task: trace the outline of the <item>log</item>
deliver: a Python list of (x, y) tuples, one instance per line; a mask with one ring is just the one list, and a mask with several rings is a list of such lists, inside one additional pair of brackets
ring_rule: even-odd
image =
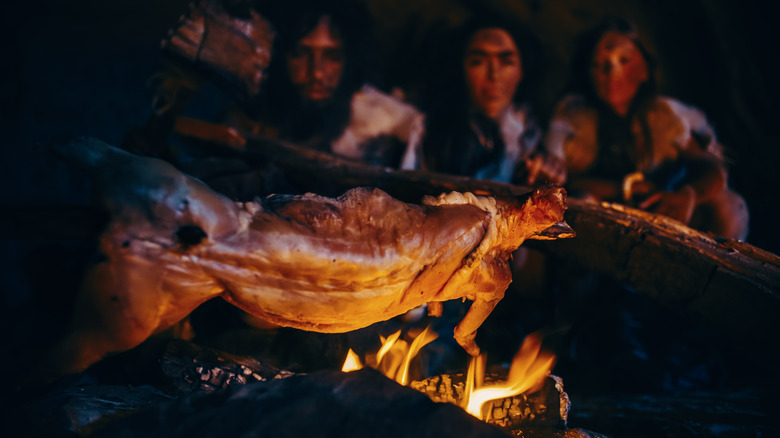
[(285, 171), (288, 178), (303, 190), (317, 192), (328, 191), (327, 195), (337, 195), (350, 188), (361, 186), (372, 186), (380, 188), (395, 197), (408, 202), (418, 202), (423, 196), (452, 191), (468, 191), (478, 195), (503, 196), (520, 196), (533, 191), (528, 187), (466, 177), (422, 171), (400, 170), (388, 167), (369, 165), (357, 161), (259, 136), (252, 136), (247, 138), (246, 146), (233, 148), (241, 152), (251, 161), (258, 163), (272, 162)]
[(398, 384), (371, 368), (347, 373), (332, 371), (320, 371), (309, 374), (230, 387), (220, 391), (192, 394), (119, 420), (97, 433), (94, 437), (117, 437), (268, 436), (305, 437), (314, 436), (371, 437), (508, 437), (501, 430), (478, 420), (456, 406), (434, 402), (416, 391)]
[[(492, 424), (513, 435), (518, 436), (522, 434), (524, 430), (539, 429), (561, 430), (566, 428), (567, 419), (570, 406), (568, 395), (564, 392), (562, 379), (556, 376), (549, 375), (544, 381), (541, 388), (537, 391), (489, 401), (483, 407), (483, 414), (487, 423)], [(420, 381), (412, 381), (409, 386), (427, 395), (434, 401), (462, 405), (466, 378), (463, 373), (432, 376)], [(486, 373), (485, 378), (485, 383), (497, 382), (506, 380), (506, 370), (502, 373)]]
[(536, 246), (548, 254), (564, 260), (572, 261), (616, 280), (639, 292), (643, 293), (688, 319), (704, 326), (728, 340), (742, 352), (777, 362), (779, 353), (766, 345), (766, 341), (780, 335), (780, 325), (776, 322), (780, 309), (780, 257), (746, 243), (721, 238), (694, 230), (672, 219), (617, 204), (603, 203), (599, 204), (570, 199), (565, 219), (577, 231), (577, 237), (567, 242), (535, 242)]
[[(575, 263), (622, 282), (627, 286), (716, 331), (742, 349), (778, 362), (778, 352), (766, 347), (765, 340), (780, 335), (780, 327), (775, 318), (780, 312), (780, 257), (744, 242), (722, 239), (696, 231), (669, 218), (615, 204), (604, 203), (598, 204), (570, 198), (565, 219), (575, 230), (578, 237), (563, 240), (526, 242), (530, 246), (560, 260)], [(389, 168), (368, 165), (324, 153), (261, 137), (249, 137), (245, 146), (232, 149), (248, 161), (256, 163), (271, 162), (283, 169), (301, 189), (328, 195), (358, 186), (376, 186), (402, 200), (413, 202), (423, 196), (452, 190), (506, 196), (526, 194), (530, 188), (477, 179), (417, 171), (400, 171)], [(32, 214), (29, 206), (22, 209), (5, 208), (0, 220), (3, 230), (14, 230), (15, 238), (34, 240), (44, 236), (51, 239), (59, 232), (64, 238), (94, 237), (97, 211), (84, 209), (77, 215), (70, 207), (41, 207)], [(40, 214), (39, 219), (58, 218), (41, 226), (35, 215)], [(70, 212), (61, 216), (60, 211)]]
[[(741, 350), (753, 353), (775, 362), (780, 362), (777, 352), (765, 345), (766, 340), (780, 335), (780, 326), (775, 317), (780, 313), (780, 257), (744, 242), (725, 239), (697, 231), (667, 217), (611, 203), (596, 203), (569, 198), (565, 221), (577, 232), (577, 238), (554, 241), (530, 241), (525, 244), (557, 259), (584, 266), (649, 296), (691, 320), (702, 324), (734, 343)], [(310, 185), (305, 189), (314, 190), (318, 187), (351, 187), (363, 185), (376, 186), (401, 199), (415, 200), (422, 196), (451, 190), (505, 196), (519, 195), (530, 190), (526, 187), (429, 172), (405, 171), (366, 165), (331, 155), (263, 138), (252, 137), (243, 150), (250, 156), (271, 160), (292, 175), (305, 175)], [(296, 183), (306, 183), (302, 178), (296, 178)]]

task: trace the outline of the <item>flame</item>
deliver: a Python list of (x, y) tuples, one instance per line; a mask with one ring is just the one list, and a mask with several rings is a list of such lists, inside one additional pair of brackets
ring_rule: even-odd
[[(399, 339), (401, 334), (400, 330), (392, 334), (386, 339), (379, 337), (383, 344), (375, 357), (367, 357), (366, 365), (378, 370), (388, 377), (403, 385), (407, 385), (409, 378), (409, 369), (411, 361), (424, 346), (436, 339), (439, 336), (428, 327), (410, 343)], [(357, 355), (350, 349), (342, 369), (345, 372), (356, 370), (363, 367)]]
[[(468, 368), (464, 395), (461, 401), (461, 406), (472, 415), (483, 420), (482, 412), (484, 404), (492, 400), (510, 397), (536, 389), (540, 386), (554, 365), (555, 355), (541, 351), (541, 337), (537, 332), (527, 336), (513, 359), (506, 381), (487, 384), (483, 384), (485, 372), (486, 358), (484, 354), (472, 358)], [(401, 331), (397, 331), (387, 338), (380, 337), (382, 345), (377, 354), (366, 358), (366, 365), (378, 370), (388, 377), (403, 385), (408, 385), (410, 362), (423, 347), (437, 338), (437, 334), (431, 331), (429, 326), (410, 343), (400, 339)], [(341, 371), (347, 372), (363, 368), (359, 356), (350, 349)]]
[[(467, 388), (463, 401), (466, 411), (478, 418), (483, 419), (482, 408), (485, 403), (491, 400), (509, 397), (531, 390), (540, 385), (553, 366), (555, 359), (554, 355), (541, 351), (541, 337), (537, 334), (530, 334), (524, 341), (518, 353), (514, 356), (506, 382), (500, 382), (483, 386), (473, 384), (471, 379), (480, 379), (477, 368), (481, 359), (473, 358), (469, 366)], [(484, 372), (484, 359), (482, 359), (482, 368)], [(474, 388), (471, 392), (468, 391), (469, 387)]]
[(408, 384), (408, 371), (411, 360), (419, 351), (423, 347), (437, 338), (439, 336), (434, 332), (429, 330), (431, 326), (428, 326), (421, 334), (414, 339), (408, 351), (401, 367), (399, 370), (395, 380), (399, 383), (404, 386)]
[(376, 361), (377, 363), (381, 363), (382, 359), (391, 349), (399, 338), (401, 333), (400, 329), (385, 340), (384, 338), (380, 337), (383, 345), (382, 346), (377, 354)]
[(363, 366), (358, 355), (351, 349), (349, 349), (344, 364), (342, 368), (342, 372), (348, 372), (358, 370), (363, 368)]

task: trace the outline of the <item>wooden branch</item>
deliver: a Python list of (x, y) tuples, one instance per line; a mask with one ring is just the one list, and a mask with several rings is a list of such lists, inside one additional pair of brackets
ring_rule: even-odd
[(309, 190), (320, 193), (324, 190), (339, 194), (347, 189), (359, 186), (372, 186), (380, 188), (395, 197), (410, 202), (418, 202), (423, 195), (437, 195), (443, 192), (456, 191), (469, 191), (478, 195), (518, 196), (530, 193), (531, 188), (466, 177), (419, 171), (397, 170), (393, 168), (369, 165), (356, 161), (262, 137), (249, 137), (246, 146), (240, 149), (248, 156), (260, 161), (270, 160), (286, 171), (289, 178), (304, 190)]
[(766, 345), (766, 341), (780, 334), (780, 325), (776, 322), (780, 309), (780, 257), (746, 243), (720, 238), (694, 230), (672, 219), (617, 204), (599, 204), (570, 199), (565, 219), (577, 233), (577, 237), (569, 240), (538, 242), (534, 245), (548, 254), (574, 262), (620, 281), (630, 287), (649, 296), (693, 321), (699, 322), (739, 346), (741, 350), (778, 361), (778, 353)]
[[(776, 321), (780, 308), (780, 257), (744, 242), (723, 239), (699, 232), (669, 218), (616, 204), (598, 204), (570, 198), (565, 219), (578, 235), (574, 238), (551, 241), (528, 241), (526, 245), (563, 260), (574, 262), (622, 282), (628, 286), (653, 298), (690, 319), (706, 325), (747, 350), (769, 353), (776, 360), (778, 353), (764, 345), (765, 340), (780, 334), (780, 325)], [(529, 188), (464, 177), (413, 171), (400, 171), (357, 163), (327, 154), (260, 138), (251, 138), (245, 152), (272, 160), (291, 174), (304, 174), (312, 184), (308, 189), (339, 183), (346, 187), (369, 185), (378, 187), (401, 199), (415, 200), (426, 194), (434, 194), (444, 191), (471, 191), (478, 194), (517, 195), (529, 192)]]
[[(628, 286), (655, 299), (691, 319), (706, 325), (745, 349), (777, 359), (777, 352), (764, 343), (780, 334), (776, 317), (780, 312), (780, 257), (746, 243), (720, 239), (696, 231), (668, 218), (614, 204), (596, 204), (569, 198), (566, 220), (578, 234), (575, 238), (555, 241), (536, 241), (525, 243), (551, 256), (579, 264), (622, 282)], [(497, 195), (521, 195), (529, 192), (529, 188), (464, 177), (412, 171), (402, 171), (367, 165), (268, 139), (253, 137), (239, 150), (250, 161), (272, 161), (305, 190), (331, 195), (356, 186), (376, 186), (401, 199), (416, 203), (421, 196), (454, 190)], [(80, 213), (69, 207), (9, 209), (6, 205), (0, 223), (7, 239), (74, 238), (82, 231), (84, 237), (93, 235), (98, 222), (94, 211), (85, 210)]]

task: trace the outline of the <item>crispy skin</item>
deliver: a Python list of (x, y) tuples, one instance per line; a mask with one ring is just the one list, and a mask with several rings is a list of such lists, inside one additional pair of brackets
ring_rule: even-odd
[(256, 202), (234, 203), (161, 161), (134, 156), (93, 140), (78, 144), (63, 152), (97, 173), (112, 220), (101, 238), (101, 250), (106, 258), (87, 273), (71, 333), (54, 353), (56, 365), (64, 373), (82, 370), (108, 353), (133, 348), (155, 333), (177, 323), (204, 301), (218, 296), (256, 316), (283, 326), (321, 332), (342, 332), (358, 329), (403, 313), (422, 304), (465, 297), (475, 302), (455, 331), (455, 339), (472, 355), (480, 351), (473, 340), (477, 329), (499, 301), (511, 279), (508, 261), (511, 252), (528, 238), (563, 219), (564, 193), (559, 187), (542, 188), (524, 200), (500, 200), (455, 192), (424, 200), (421, 205), (404, 203), (375, 188), (356, 188), (335, 199), (316, 195), (274, 196)]

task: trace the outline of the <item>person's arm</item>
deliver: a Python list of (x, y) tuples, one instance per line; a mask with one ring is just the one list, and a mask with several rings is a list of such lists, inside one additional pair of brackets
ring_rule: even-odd
[(722, 160), (710, 153), (703, 150), (696, 144), (691, 144), (681, 152), (680, 159), (687, 168), (687, 177), (685, 183), (673, 190), (660, 192), (650, 197), (638, 206), (676, 219), (686, 224), (690, 221), (695, 207), (711, 200), (726, 190), (728, 175)]

